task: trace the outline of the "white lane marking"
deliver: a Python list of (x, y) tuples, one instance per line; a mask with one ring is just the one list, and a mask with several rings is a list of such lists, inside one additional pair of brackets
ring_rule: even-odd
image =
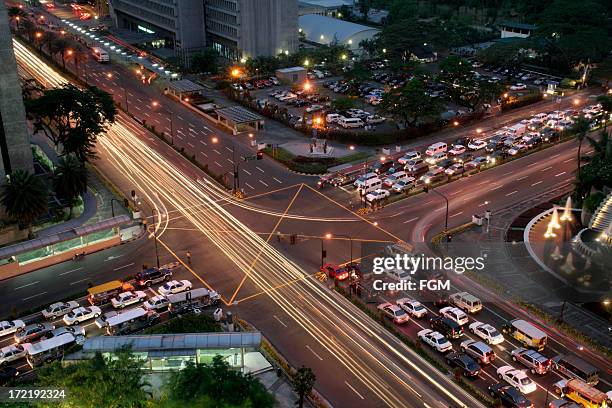
[(21, 299), (24, 301), (26, 301), (35, 297), (43, 295), (47, 293), (48, 292), (42, 292), (37, 294)]
[(257, 166), (256, 167), (260, 172), (264, 173), (264, 170)]
[(206, 147), (207, 144), (204, 140), (200, 140), (200, 143), (204, 144)]
[(137, 101), (142, 103), (142, 100), (140, 98), (136, 98)]
[(231, 163), (234, 164), (234, 161), (228, 158), (225, 160), (227, 160)]
[(160, 121), (158, 119), (154, 119), (154, 121), (158, 124), (160, 124)]
[(561, 154), (559, 153), (556, 154), (549, 157), (551, 158), (555, 158), (559, 156)]
[(464, 211), (459, 212), (448, 217), (451, 218), (452, 218), (460, 215), (464, 213), (463, 212)]
[(145, 113), (144, 112), (145, 116), (150, 117), (150, 114), (146, 112)]
[(552, 166), (548, 166), (550, 167), (547, 167), (541, 170), (539, 170), (543, 172), (551, 169), (552, 169)]
[(188, 144), (187, 142), (188, 146), (190, 146), (192, 148), (196, 147), (191, 143), (188, 142)]
[(175, 137), (180, 138), (178, 139), (183, 140), (183, 137), (178, 134), (176, 134)]
[(127, 264), (113, 269), (113, 271), (115, 271), (123, 269), (131, 266), (135, 264), (133, 263), (129, 263), (131, 264)]
[(202, 152), (200, 153), (206, 157), (208, 157), (208, 155), (206, 153)]
[(231, 152), (232, 152), (234, 151), (230, 148), (226, 146), (225, 145), (225, 149)]
[(306, 345), (306, 349), (307, 348), (321, 361), (323, 361), (323, 358), (319, 355), (308, 345)]
[(275, 177), (272, 178), (280, 184), (282, 184), (282, 181), (278, 179)]
[(287, 324), (285, 324), (282, 320), (281, 322), (280, 318), (275, 315), (272, 316), (282, 325), (286, 328), (288, 327)]
[(80, 283), (88, 280), (88, 278), (86, 278), (76, 281), (70, 283), (70, 285), (72, 285)]
[(535, 163), (532, 163), (526, 166), (529, 167), (533, 166), (539, 163), (537, 162), (533, 162)]
[(493, 191), (503, 187), (503, 185), (498, 185), (500, 186), (497, 186), (491, 189), (490, 191)]
[(130, 92), (128, 91), (127, 93), (128, 95), (133, 97), (134, 95)]
[(536, 182), (532, 184), (531, 185), (531, 186), (535, 186), (543, 182), (544, 181), (540, 181)]
[(354, 388), (346, 381), (343, 382), (355, 393), (363, 400), (365, 400), (365, 398)]
[(463, 190), (461, 189), (459, 190), (458, 190), (454, 192), (453, 192), (450, 194), (451, 196), (454, 195), (461, 193)]
[(571, 159), (568, 159), (564, 161), (562, 162), (565, 163), (571, 162), (576, 160), (573, 158), (569, 158)]
[(40, 283), (40, 281), (36, 281), (25, 285), (20, 286), (14, 289), (15, 290), (17, 290), (27, 287), (34, 285), (38, 283)]
[(214, 149), (213, 150), (213, 151), (220, 155), (222, 154), (218, 151), (219, 150)]
[(510, 193), (506, 194), (506, 196), (509, 196), (514, 194), (518, 192), (516, 189), (515, 191), (514, 191)]
[(249, 170), (244, 169), (242, 170), (249, 175), (253, 174), (248, 171)]
[(182, 121), (185, 120), (179, 115), (177, 115), (177, 118)]
[(516, 181), (520, 181), (525, 179), (529, 177), (527, 176), (522, 176), (524, 177), (517, 178)]
[(245, 185), (254, 190), (256, 189), (249, 184), (250, 183), (245, 182)]
[(59, 274), (59, 276), (60, 276), (74, 272), (78, 271), (83, 269), (83, 267), (78, 267), (80, 268), (73, 269)]
[(140, 111), (142, 110), (139, 106), (135, 106), (136, 109)]
[(566, 174), (565, 170), (564, 172), (559, 173), (554, 176), (557, 177), (558, 177), (564, 174)]
[(198, 132), (194, 129), (193, 128), (189, 128), (189, 131), (196, 133)]
[(194, 128), (197, 126), (193, 124), (191, 124), (193, 123), (188, 123), (189, 126)]
[(417, 220), (418, 218), (419, 217), (415, 217), (411, 219), (403, 222), (404, 224), (412, 222)]
[(216, 161), (213, 162), (219, 166), (220, 167), (224, 167)]
[(106, 262), (116, 259), (117, 259), (123, 256), (124, 255), (118, 255), (116, 256), (110, 256), (103, 261)]
[(267, 187), (268, 187), (268, 184), (267, 184), (261, 180), (259, 180), (259, 182)]

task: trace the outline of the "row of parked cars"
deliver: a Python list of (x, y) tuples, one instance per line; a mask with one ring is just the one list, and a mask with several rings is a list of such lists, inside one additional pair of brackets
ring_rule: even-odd
[[(552, 389), (560, 396), (564, 396), (570, 400), (559, 399), (552, 402), (550, 407), (572, 407), (571, 403), (582, 404), (575, 407), (587, 407), (602, 408), (604, 403), (609, 403), (612, 393), (605, 394), (595, 388), (599, 381), (599, 372), (595, 367), (573, 354), (559, 354), (551, 358), (542, 354), (548, 340), (547, 334), (528, 321), (517, 319), (508, 322), (499, 330), (490, 324), (470, 319), (468, 315), (478, 313), (482, 308), (482, 304), (478, 298), (466, 292), (460, 292), (451, 295), (447, 298), (434, 303), (441, 307), (437, 315), (429, 319), (429, 328), (419, 330), (417, 336), (419, 340), (437, 352), (442, 354), (445, 361), (453, 369), (458, 369), (464, 377), (478, 378), (484, 367), (493, 363), (499, 357), (493, 347), (514, 340), (521, 344), (509, 350), (509, 357), (519, 368), (506, 363), (496, 368), (494, 373), (501, 382), (490, 386), (488, 390), (492, 397), (501, 399), (504, 407), (535, 407), (526, 395), (537, 391), (538, 384), (527, 375), (543, 376), (555, 370), (563, 379), (555, 383)], [(429, 313), (428, 309), (416, 300), (408, 298), (399, 298), (394, 303), (388, 302), (378, 305), (378, 310), (398, 325), (406, 324), (412, 319), (425, 319)], [(475, 337), (466, 339), (454, 346), (452, 342), (464, 338), (468, 331)]]
[(277, 86), (281, 84), (279, 80), (275, 77), (269, 77), (271, 78), (259, 79), (246, 80), (239, 82), (235, 82), (230, 85), (234, 90), (242, 92), (242, 91), (249, 90), (262, 89), (274, 86)]

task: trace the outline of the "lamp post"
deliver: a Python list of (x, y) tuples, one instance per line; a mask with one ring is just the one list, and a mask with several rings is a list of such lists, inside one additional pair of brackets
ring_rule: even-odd
[[(173, 139), (174, 135), (173, 126), (173, 114), (170, 110), (166, 109), (163, 109), (168, 115), (169, 120), (170, 124), (170, 129), (171, 145), (173, 145)], [(158, 107), (162, 107), (161, 106), (158, 101), (153, 101), (151, 104), (154, 108)]]
[(121, 204), (121, 203), (118, 199), (114, 198), (111, 198), (110, 202), (111, 206), (111, 211), (113, 219), (115, 216), (114, 206), (113, 205), (115, 201)]
[[(153, 229), (152, 234), (154, 239), (154, 243), (156, 258), (156, 264), (158, 269), (160, 267), (160, 263), (158, 249), (157, 238), (155, 226), (155, 219), (156, 213), (160, 219), (160, 223), (161, 221), (161, 216), (159, 216), (159, 213), (156, 208), (153, 208), (149, 203), (145, 201), (146, 205), (148, 206), (151, 211), (153, 220)], [(146, 219), (144, 221), (146, 227), (146, 224), (147, 226)]]
[(444, 234), (448, 231), (449, 208), (449, 201), (447, 197), (443, 194), (439, 192), (432, 187), (432, 188), (427, 187), (432, 182), (428, 179), (426, 179), (425, 184), (426, 182), (425, 191), (425, 192), (429, 192), (431, 188), (431, 191), (437, 194), (442, 197), (445, 201), (446, 205), (445, 220)]
[(324, 239), (330, 239), (332, 235), (328, 233), (323, 237), (321, 237), (321, 268), (323, 268), (324, 263), (324, 259), (325, 259), (327, 254), (324, 248)]
[[(236, 161), (236, 144), (232, 139), (232, 153), (233, 175), (233, 189), (232, 191), (234, 195), (239, 191), (240, 187), (239, 182), (239, 162)], [(219, 140), (217, 137), (213, 137), (211, 140), (213, 144), (217, 144)]]

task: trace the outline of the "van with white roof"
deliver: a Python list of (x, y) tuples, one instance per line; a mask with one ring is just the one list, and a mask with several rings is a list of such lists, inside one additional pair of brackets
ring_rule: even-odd
[(446, 152), (448, 147), (446, 143), (444, 142), (439, 142), (433, 144), (428, 147), (425, 153), (429, 156), (433, 156), (438, 153), (445, 152)]

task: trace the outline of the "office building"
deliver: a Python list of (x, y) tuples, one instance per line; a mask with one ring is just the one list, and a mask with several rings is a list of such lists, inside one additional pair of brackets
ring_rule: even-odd
[(319, 45), (328, 45), (335, 43), (348, 46), (353, 52), (358, 52), (360, 48), (360, 43), (365, 40), (371, 40), (381, 31), (379, 29), (367, 26), (316, 14), (308, 14), (299, 16), (299, 30), (303, 36), (303, 41), (310, 44)]
[(0, 184), (4, 182), (6, 175), (18, 169), (33, 171), (33, 162), (30, 144), (30, 136), (27, 129), (25, 111), (23, 103), (21, 87), (18, 80), (15, 56), (13, 50), (12, 39), (6, 7), (4, 2), (0, 2), (0, 152), (2, 159), (0, 163)]

